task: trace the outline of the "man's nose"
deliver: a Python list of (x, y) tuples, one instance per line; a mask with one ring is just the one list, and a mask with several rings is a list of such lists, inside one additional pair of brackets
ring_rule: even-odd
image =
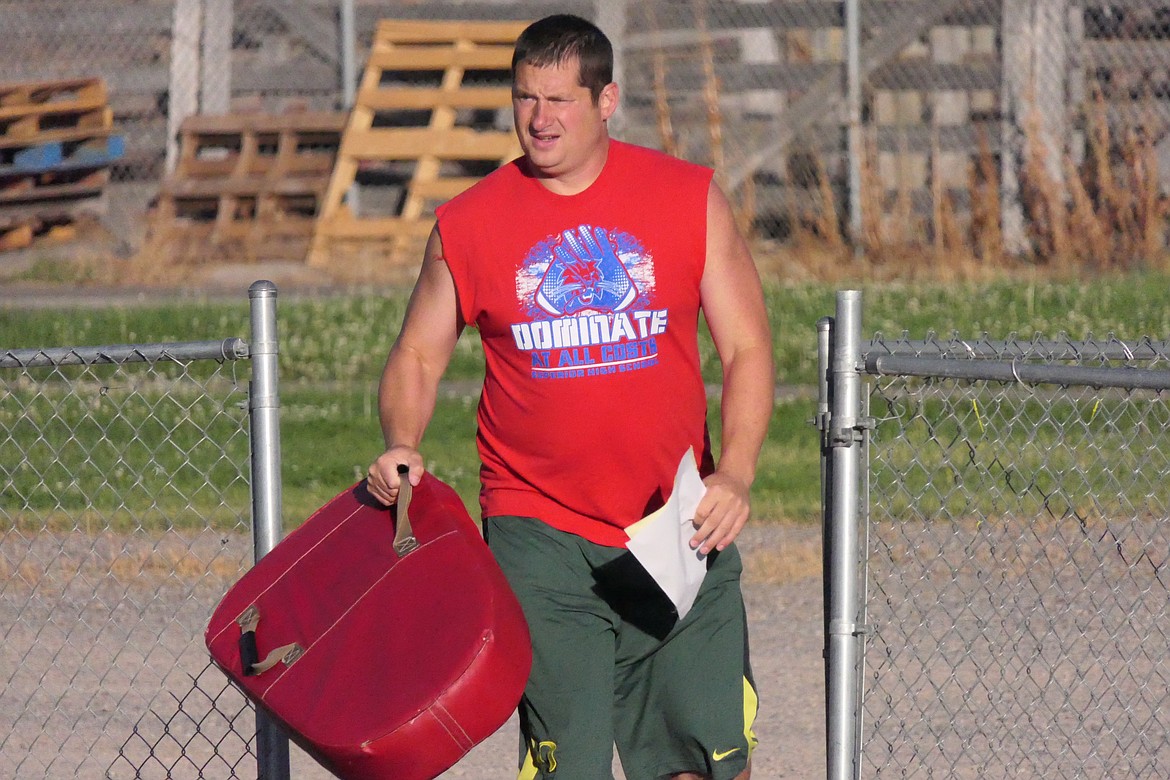
[(548, 103), (538, 99), (534, 105), (531, 123), (535, 128), (545, 128), (550, 124), (551, 120)]

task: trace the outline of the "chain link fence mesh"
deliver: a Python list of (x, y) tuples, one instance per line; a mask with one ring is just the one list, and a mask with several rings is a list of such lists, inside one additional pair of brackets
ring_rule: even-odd
[[(571, 0), (552, 7), (536, 0), (457, 2), (354, 0), (355, 60), (360, 74), (378, 19), (531, 19), (554, 10), (578, 13), (602, 24), (615, 42), (624, 104), (614, 124), (618, 136), (715, 166), (743, 221), (757, 238), (783, 240), (810, 234), (835, 243), (853, 228), (869, 251), (916, 245), (993, 262), (1005, 252), (1067, 257), (1094, 264), (1122, 264), (1164, 249), (1170, 88), (1170, 15), (1161, 0), (870, 0), (860, 3), (858, 144), (848, 143), (846, 3), (827, 0), (654, 0), (647, 2)], [(0, 70), (7, 80), (41, 80), (97, 76), (107, 81), (116, 131), (126, 136), (126, 154), (113, 163), (105, 225), (126, 247), (140, 245), (144, 215), (175, 152), (177, 123), (191, 112), (343, 110), (341, 0), (90, 0), (82, 5), (61, 0), (0, 0), (0, 24), (8, 43), (0, 49)], [(848, 213), (852, 197), (859, 212), (858, 225)]]
[[(1166, 776), (1170, 770), (1170, 719), (1165, 708), (1170, 672), (1170, 637), (1163, 627), (1169, 607), (1170, 414), (1164, 389), (1101, 388), (1022, 381), (972, 381), (931, 377), (881, 376), (870, 379), (869, 405), (876, 424), (869, 446), (868, 598), (866, 622), (872, 627), (865, 653), (861, 768), (864, 776), (1109, 778)], [(1009, 361), (1017, 373), (1027, 366), (1041, 376), (1049, 365), (1109, 367), (1120, 386), (1134, 368), (1167, 369), (1170, 351), (1164, 342), (1043, 342), (885, 341), (878, 336), (868, 354), (900, 353), (967, 361), (977, 357)]]
[(91, 350), (0, 353), (0, 549), (0, 762), (7, 777), (222, 778), (254, 774), (255, 715), (250, 705), (209, 662), (201, 637), (212, 606), (251, 563), (247, 362), (178, 358), (165, 348), (121, 359)]

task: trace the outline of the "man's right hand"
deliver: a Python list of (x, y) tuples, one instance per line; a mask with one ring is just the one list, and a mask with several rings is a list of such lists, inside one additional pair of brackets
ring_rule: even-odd
[(379, 456), (369, 468), (367, 486), (371, 495), (379, 501), (388, 506), (396, 503), (399, 491), (400, 479), (398, 467), (401, 463), (409, 468), (408, 478), (411, 486), (417, 486), (425, 470), (422, 456), (416, 449), (402, 445), (394, 445)]

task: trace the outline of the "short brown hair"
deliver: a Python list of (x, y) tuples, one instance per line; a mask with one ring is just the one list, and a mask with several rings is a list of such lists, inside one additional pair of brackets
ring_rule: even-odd
[(512, 58), (513, 79), (518, 65), (525, 63), (539, 67), (559, 65), (575, 57), (579, 63), (579, 85), (589, 89), (595, 104), (601, 92), (613, 79), (613, 51), (611, 42), (599, 28), (583, 18), (568, 14), (556, 14), (541, 19), (528, 26), (517, 39)]

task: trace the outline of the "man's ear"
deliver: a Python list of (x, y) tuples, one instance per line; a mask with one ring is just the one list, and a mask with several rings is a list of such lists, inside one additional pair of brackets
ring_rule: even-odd
[(617, 108), (619, 96), (619, 89), (616, 83), (610, 81), (601, 91), (598, 97), (598, 104), (603, 120), (607, 120), (613, 115)]

